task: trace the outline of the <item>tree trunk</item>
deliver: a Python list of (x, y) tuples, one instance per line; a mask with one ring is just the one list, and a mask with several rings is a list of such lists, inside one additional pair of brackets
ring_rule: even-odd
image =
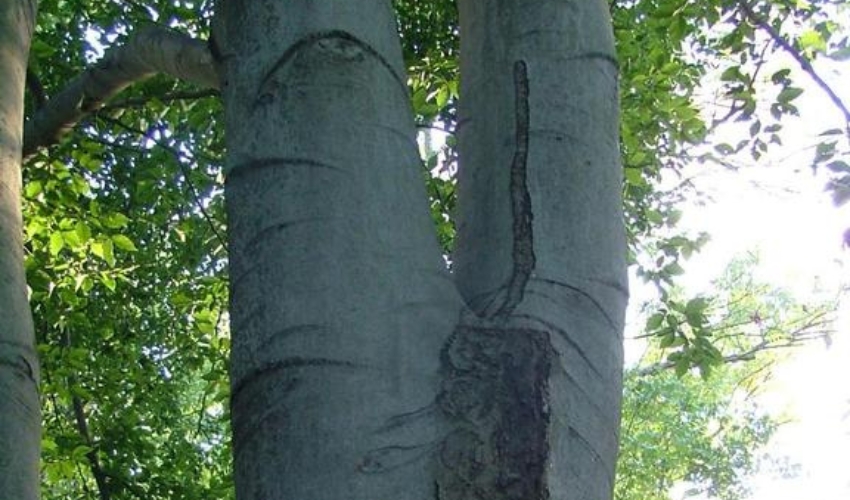
[(38, 365), (35, 349), (33, 325), (27, 297), (23, 260), (21, 201), (21, 162), (24, 91), (29, 47), (34, 25), (36, 1), (18, 0), (0, 0), (0, 499), (33, 500), (38, 499), (40, 434), (40, 409), (38, 395)]
[(276, 498), (321, 499), (611, 498), (617, 442), (622, 361), (621, 340), (626, 293), (617, 127), (616, 64), (605, 2), (462, 0), (463, 104), (461, 123), (461, 215), (454, 278), (445, 271), (426, 208), (393, 12), (389, 1), (223, 0), (214, 30), (225, 109), (228, 149), (226, 195), (230, 230), (232, 365), (232, 408), (237, 496), (240, 500)]
[(424, 471), (441, 439), (435, 400), (439, 385), (440, 350), (463, 306), (444, 264), (428, 212), (394, 14), (389, 1), (225, 0), (220, 7), (214, 39), (222, 58), (220, 79), (225, 105), (227, 148), (226, 200), (230, 233), (232, 365), (232, 413), (237, 499), (376, 499), (433, 498), (435, 486)]
[[(562, 499), (602, 499), (611, 497), (618, 439), (622, 368), (622, 332), (627, 294), (618, 130), (617, 68), (612, 29), (606, 2), (583, 0), (460, 0), (461, 66), (461, 96), (458, 131), (460, 157), (458, 239), (454, 270), (459, 290), (479, 316), (499, 324), (504, 336), (523, 335), (540, 339), (551, 355), (548, 375), (536, 374), (543, 387), (538, 401), (542, 429), (517, 431), (514, 424), (526, 426), (529, 418), (512, 423), (508, 409), (499, 432), (507, 454), (538, 453), (544, 456), (523, 459), (543, 476), (539, 485), (516, 483), (521, 494), (507, 493), (508, 498), (530, 498), (539, 495)], [(529, 388), (518, 388), (515, 405), (528, 404), (522, 394)], [(537, 439), (545, 440), (539, 451), (523, 448)], [(523, 474), (521, 464), (511, 474)]]

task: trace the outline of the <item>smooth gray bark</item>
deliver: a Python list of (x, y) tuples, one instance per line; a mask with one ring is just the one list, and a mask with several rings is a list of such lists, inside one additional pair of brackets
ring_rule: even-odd
[(462, 303), (444, 266), (427, 208), (394, 15), (390, 1), (226, 0), (220, 6), (214, 39), (222, 54), (221, 75), (228, 154), (225, 192), (230, 232), (233, 437), (237, 496), (240, 500), (280, 499), (433, 499), (435, 483), (426, 471), (441, 439), (435, 400), (439, 388), (440, 350), (458, 318)]
[[(222, 0), (214, 33), (219, 77), (208, 77), (208, 60), (195, 68), (223, 88), (228, 149), (226, 195), (230, 229), (233, 438), (238, 499), (538, 499), (603, 500), (611, 497), (619, 415), (622, 353), (621, 338), (626, 295), (617, 129), (616, 63), (605, 3), (573, 0), (462, 0), (461, 213), (454, 279), (445, 269), (428, 214), (391, 1), (380, 0)], [(38, 436), (37, 366), (23, 278), (20, 205), (21, 112), (27, 48), (33, 20), (26, 1), (0, 0), (0, 46), (12, 48), (0, 54), (0, 223), (0, 389), (13, 397), (0, 399), (0, 498), (36, 499)], [(137, 61), (124, 76), (107, 72), (111, 85), (91, 93), (83, 84), (56, 105), (72, 114), (43, 129), (58, 131), (81, 116), (80, 98), (98, 102), (155, 68)]]
[(461, 94), (459, 124), (459, 227), (454, 269), (460, 291), (478, 314), (514, 333), (537, 332), (551, 343), (552, 359), (544, 396), (547, 444), (543, 489), (550, 498), (599, 500), (611, 497), (618, 441), (622, 360), (622, 332), (627, 295), (618, 134), (617, 68), (611, 24), (605, 2), (582, 0), (460, 0), (461, 64)]
[[(232, 404), (237, 493), (239, 500), (275, 498), (324, 499), (602, 499), (611, 498), (619, 416), (622, 353), (621, 336), (626, 298), (624, 233), (621, 213), (617, 126), (616, 68), (610, 24), (604, 2), (473, 0), (462, 2), (461, 226), (455, 284), (443, 270), (420, 184), (411, 118), (390, 1), (225, 0), (214, 35), (220, 53), (228, 146), (226, 199), (231, 232)], [(457, 287), (471, 307), (462, 306)]]
[(21, 203), (21, 161), (24, 87), (29, 47), (34, 25), (36, 5), (35, 1), (17, 0), (0, 0), (0, 499), (33, 500), (38, 499), (40, 436), (40, 410), (38, 394), (38, 363), (35, 350), (33, 325), (28, 301), (23, 262), (23, 249)]

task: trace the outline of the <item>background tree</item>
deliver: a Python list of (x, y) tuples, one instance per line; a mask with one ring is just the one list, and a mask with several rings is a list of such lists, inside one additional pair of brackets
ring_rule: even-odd
[[(732, 261), (711, 286), (712, 299), (703, 296), (685, 300), (683, 291), (677, 287), (666, 304), (689, 304), (672, 311), (665, 310), (666, 305), (650, 302), (643, 309), (650, 314), (644, 331), (637, 339), (645, 343), (644, 355), (626, 372), (621, 450), (615, 499), (668, 499), (673, 487), (685, 487), (690, 494), (722, 499), (747, 498), (747, 478), (771, 463), (762, 459), (761, 449), (783, 422), (782, 417), (768, 414), (758, 404), (758, 397), (771, 377), (773, 367), (789, 357), (791, 348), (815, 339), (830, 340), (836, 307), (832, 301), (797, 301), (788, 291), (756, 279), (758, 260), (755, 254), (748, 254)], [(770, 457), (776, 462), (788, 457)]]

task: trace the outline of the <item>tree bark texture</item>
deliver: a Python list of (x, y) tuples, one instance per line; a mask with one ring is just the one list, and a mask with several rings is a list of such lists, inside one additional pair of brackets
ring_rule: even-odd
[(461, 82), (458, 134), (460, 159), (458, 233), (454, 270), (458, 287), (480, 323), (468, 329), (469, 349), (480, 349), (499, 335), (503, 346), (513, 345), (502, 368), (503, 409), (487, 446), (502, 466), (484, 492), (498, 491), (496, 498), (610, 499), (618, 444), (622, 367), (622, 332), (627, 294), (618, 130), (617, 66), (611, 24), (605, 2), (581, 0), (460, 0)]
[(19, 0), (0, 0), (0, 499), (33, 500), (38, 499), (40, 435), (40, 410), (38, 392), (38, 363), (35, 349), (33, 324), (28, 302), (23, 260), (22, 218), (21, 211), (21, 162), (24, 90), (29, 48), (34, 25), (36, 6), (35, 1)]
[(225, 108), (227, 147), (226, 201), (229, 219), (232, 347), (232, 411), (237, 497), (241, 500), (288, 498), (304, 500), (434, 498), (435, 483), (425, 472), (441, 439), (435, 400), (439, 388), (440, 352), (463, 307), (443, 262), (428, 212), (394, 14), (390, 1), (224, 0), (213, 35), (222, 57), (220, 78)]
[(226, 0), (220, 5), (214, 36), (219, 53), (228, 145), (226, 196), (230, 229), (232, 357), (232, 407), (237, 496), (241, 500), (276, 498), (323, 499), (610, 499), (618, 437), (622, 360), (621, 336), (626, 298), (625, 243), (620, 200), (621, 171), (618, 156), (617, 73), (610, 22), (604, 1), (534, 0), (461, 0), (462, 80), (459, 241), (453, 276), (445, 272), (425, 203), (391, 1)]

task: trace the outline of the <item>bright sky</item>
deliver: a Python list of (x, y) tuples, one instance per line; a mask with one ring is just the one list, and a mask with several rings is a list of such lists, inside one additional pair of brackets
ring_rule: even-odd
[[(685, 206), (682, 227), (711, 233), (712, 239), (703, 252), (688, 262), (682, 284), (691, 292), (703, 290), (716, 278), (733, 257), (751, 250), (759, 250), (761, 262), (757, 271), (765, 281), (789, 290), (802, 300), (817, 296), (834, 297), (842, 287), (850, 287), (850, 248), (842, 248), (842, 234), (850, 225), (850, 205), (835, 208), (824, 189), (825, 178), (814, 175), (808, 167), (812, 152), (796, 154), (812, 142), (813, 136), (831, 126), (844, 128), (841, 116), (817, 88), (809, 85), (798, 103), (802, 113), (800, 119), (786, 123), (785, 146), (756, 166), (734, 173), (718, 168), (695, 167), (698, 187), (708, 192), (716, 201), (706, 206)], [(834, 341), (828, 349), (824, 342), (815, 342), (797, 351), (792, 359), (776, 368), (773, 381), (759, 397), (761, 405), (772, 414), (784, 416), (792, 420), (780, 428), (766, 450), (771, 456), (799, 466), (796, 476), (784, 478), (767, 470), (752, 480), (752, 500), (850, 500), (850, 296), (845, 294), (840, 310)], [(850, 88), (841, 79), (837, 65), (819, 67), (827, 81), (850, 103)]]
[[(850, 211), (834, 207), (823, 189), (824, 182), (807, 171), (793, 173), (793, 164), (781, 164), (737, 173), (715, 172), (706, 176), (700, 183), (717, 200), (714, 204), (686, 209), (682, 225), (710, 232), (712, 240), (703, 252), (687, 264), (683, 284), (690, 290), (703, 290), (710, 280), (718, 275), (733, 256), (755, 249), (760, 250), (761, 262), (757, 271), (765, 281), (792, 291), (801, 301), (819, 295), (824, 298), (835, 296), (842, 285), (850, 285), (850, 249), (842, 249), (842, 233), (850, 224)], [(829, 348), (822, 342), (815, 342), (798, 350), (793, 359), (777, 367), (773, 382), (759, 398), (770, 414), (788, 416), (792, 421), (780, 428), (766, 451), (774, 458), (788, 457), (790, 464), (800, 464), (799, 475), (785, 480), (767, 471), (753, 481), (753, 500), (850, 500), (850, 300), (844, 298), (833, 342)]]

